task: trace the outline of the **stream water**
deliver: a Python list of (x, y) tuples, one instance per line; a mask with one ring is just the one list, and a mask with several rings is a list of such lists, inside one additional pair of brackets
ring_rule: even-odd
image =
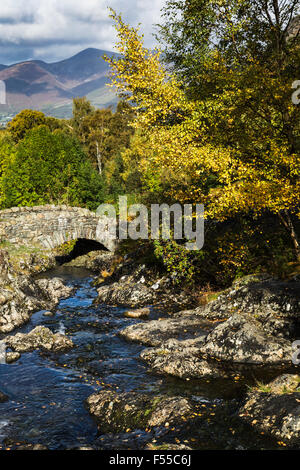
[[(255, 432), (240, 421), (236, 415), (237, 403), (245, 393), (248, 385), (255, 380), (255, 373), (245, 381), (225, 380), (199, 381), (184, 381), (150, 374), (147, 368), (138, 358), (143, 346), (127, 342), (117, 336), (119, 330), (140, 320), (124, 318), (125, 309), (103, 305), (95, 307), (93, 301), (97, 295), (96, 289), (92, 286), (93, 277), (88, 271), (68, 268), (61, 268), (48, 275), (63, 277), (66, 283), (75, 289), (71, 297), (60, 302), (53, 317), (45, 316), (43, 311), (33, 315), (30, 322), (18, 331), (28, 332), (38, 325), (43, 325), (55, 332), (64, 333), (71, 337), (76, 347), (65, 354), (46, 354), (39, 351), (23, 354), (20, 360), (10, 365), (0, 365), (0, 389), (11, 398), (8, 402), (0, 404), (0, 448), (17, 447), (23, 443), (40, 443), (51, 449), (70, 449), (82, 446), (92, 446), (99, 441), (97, 426), (85, 407), (85, 401), (89, 395), (104, 388), (110, 388), (117, 391), (133, 391), (156, 394), (192, 396), (205, 406), (209, 404), (226, 410), (226, 421), (217, 414), (211, 413), (203, 423), (202, 427), (198, 425), (185, 435), (172, 436), (171, 442), (185, 441), (188, 445), (198, 449), (239, 448), (277, 448), (277, 443)], [(135, 448), (139, 446), (136, 433), (128, 433), (127, 439), (123, 438), (123, 448)], [(118, 447), (120, 436), (102, 437), (103, 446), (113, 449)], [(138, 434), (144, 442), (152, 436), (145, 435), (145, 430)], [(164, 315), (152, 310), (151, 319)]]

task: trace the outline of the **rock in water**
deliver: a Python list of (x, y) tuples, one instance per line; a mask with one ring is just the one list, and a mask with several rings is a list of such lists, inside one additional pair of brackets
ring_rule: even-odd
[(90, 270), (98, 273), (105, 272), (109, 273), (112, 272), (116, 263), (116, 257), (114, 253), (109, 252), (105, 251), (106, 252), (98, 251), (92, 251), (84, 255), (79, 256), (72, 260), (64, 264), (65, 266), (76, 267), (83, 267)]
[(21, 355), (20, 353), (16, 352), (7, 352), (6, 355), (6, 362), (7, 364), (11, 364), (15, 362), (20, 359)]
[(155, 292), (148, 287), (142, 284), (138, 285), (136, 283), (128, 284), (127, 285), (120, 282), (109, 285), (103, 286), (98, 289), (98, 296), (97, 303), (104, 302), (108, 304), (116, 304), (125, 306), (136, 307), (142, 307), (156, 302), (157, 298)]
[(8, 401), (9, 399), (9, 397), (5, 394), (0, 391), (0, 403), (3, 403)]
[(138, 308), (156, 304), (177, 311), (188, 306), (193, 306), (194, 302), (191, 296), (183, 291), (179, 286), (175, 287), (170, 278), (165, 277), (158, 279), (156, 274), (149, 268), (144, 265), (137, 266), (136, 263), (125, 263), (121, 264), (112, 277), (107, 279), (108, 284), (101, 286), (98, 290), (98, 298), (95, 303), (106, 303), (110, 305), (120, 305), (133, 308)]
[(153, 348), (145, 349), (140, 355), (141, 359), (145, 361), (150, 367), (152, 371), (158, 374), (166, 374), (183, 379), (216, 378), (222, 377), (226, 378), (228, 374), (224, 367), (220, 363), (214, 362), (209, 362), (201, 358), (199, 353), (205, 337), (201, 337), (193, 340), (180, 341), (172, 339), (163, 344), (158, 348)]
[(129, 429), (133, 430), (147, 427), (152, 427), (163, 426), (168, 427), (183, 421), (191, 417), (193, 411), (191, 402), (187, 398), (177, 397), (152, 396), (134, 392), (124, 393), (118, 393), (111, 391), (102, 391), (88, 397), (87, 404), (90, 412), (97, 420), (100, 433), (112, 432), (115, 433)]
[(141, 309), (133, 310), (125, 312), (124, 316), (130, 318), (140, 318), (147, 317), (149, 316), (151, 311), (150, 308), (143, 308)]
[(73, 289), (64, 286), (62, 279), (43, 279), (35, 280), (29, 276), (26, 276), (16, 271), (11, 265), (8, 254), (4, 251), (0, 249), (0, 333), (8, 333), (28, 322), (32, 314), (36, 311), (52, 308), (57, 304), (60, 298), (69, 296)]
[(149, 346), (160, 346), (162, 343), (171, 338), (179, 338), (183, 339), (198, 336), (207, 336), (207, 329), (211, 329), (213, 326), (199, 316), (186, 314), (180, 315), (179, 314), (172, 318), (149, 321), (132, 325), (120, 331), (120, 336), (130, 341), (134, 341)]
[(69, 297), (74, 289), (68, 286), (65, 286), (63, 280), (59, 278), (53, 278), (51, 279), (38, 279), (36, 282), (41, 289), (45, 292), (52, 304), (56, 305), (60, 299)]
[(204, 307), (197, 307), (197, 314), (209, 319), (227, 319), (235, 313), (245, 313), (256, 317), (268, 322), (268, 326), (276, 320), (281, 320), (282, 329), (281, 334), (289, 334), (292, 327), (295, 330), (300, 324), (299, 314), (300, 312), (300, 281), (281, 281), (274, 279), (267, 275), (258, 275), (256, 276), (246, 276), (235, 282), (232, 287), (221, 293), (218, 298), (210, 302)]
[(73, 342), (65, 336), (58, 333), (54, 334), (49, 329), (42, 326), (38, 326), (27, 334), (19, 333), (13, 336), (9, 336), (4, 339), (7, 346), (8, 347), (19, 353), (29, 352), (37, 349), (41, 349), (46, 351), (57, 352), (61, 352), (71, 348), (74, 346)]
[(234, 314), (230, 319), (216, 327), (207, 337), (203, 346), (201, 347), (200, 352), (206, 357), (237, 363), (258, 364), (270, 364), (291, 363), (292, 353), (292, 345), (291, 341), (268, 334), (259, 320), (250, 315), (242, 314)]
[(45, 317), (52, 317), (56, 315), (52, 312), (48, 311), (47, 311), (43, 314)]

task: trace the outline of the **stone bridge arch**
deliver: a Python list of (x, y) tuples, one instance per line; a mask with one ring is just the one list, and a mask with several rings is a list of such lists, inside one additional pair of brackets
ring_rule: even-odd
[(115, 251), (116, 241), (111, 239), (107, 219), (101, 218), (87, 209), (66, 206), (44, 205), (45, 206), (27, 207), (20, 207), (8, 209), (0, 211), (0, 240), (9, 242), (18, 246), (34, 246), (47, 249), (52, 249), (66, 242), (79, 239), (83, 239), (92, 240), (101, 243), (104, 247), (110, 251)]

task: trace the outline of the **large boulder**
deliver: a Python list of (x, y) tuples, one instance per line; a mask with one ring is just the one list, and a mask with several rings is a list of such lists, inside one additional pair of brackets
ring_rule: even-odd
[(112, 276), (106, 280), (106, 284), (99, 287), (97, 303), (106, 303), (110, 305), (120, 305), (128, 307), (138, 308), (147, 306), (154, 304), (167, 308), (171, 311), (177, 311), (189, 306), (193, 306), (194, 302), (189, 294), (188, 296), (180, 287), (174, 287), (171, 279), (167, 277), (160, 277), (149, 268), (144, 265), (138, 266), (132, 263), (125, 264), (120, 266)]
[[(300, 312), (300, 281), (295, 280), (287, 281), (282, 281), (274, 279), (267, 275), (258, 275), (256, 276), (246, 276), (235, 282), (231, 288), (223, 292), (214, 300), (210, 302), (205, 306), (197, 308), (197, 313), (201, 316), (212, 320), (217, 319), (227, 319), (235, 313), (245, 313), (254, 315), (267, 323), (269, 330), (272, 326), (274, 333), (292, 336), (300, 324), (299, 316)], [(273, 321), (274, 325), (270, 325)]]
[(249, 393), (244, 406), (240, 409), (239, 416), (251, 425), (255, 429), (265, 433), (298, 448), (300, 444), (300, 375), (285, 374), (279, 377), (267, 385), (260, 385)]
[(119, 433), (128, 429), (133, 430), (148, 427), (157, 427), (162, 426), (169, 427), (185, 420), (192, 416), (193, 409), (191, 403), (187, 398), (177, 397), (152, 396), (135, 392), (123, 393), (117, 393), (113, 391), (104, 390), (89, 397), (87, 401), (87, 405), (90, 413), (97, 419), (99, 431), (104, 434), (107, 432)]
[(32, 281), (27, 277), (16, 273), (10, 264), (8, 256), (6, 252), (0, 250), (0, 333), (10, 332), (15, 328), (25, 323), (29, 320), (30, 316), (33, 311), (42, 309), (44, 307), (45, 295), (44, 291), (33, 281)]
[(52, 308), (56, 305), (60, 298), (70, 296), (71, 289), (65, 286), (62, 280), (54, 279), (36, 280), (32, 278), (15, 271), (11, 264), (7, 253), (0, 249), (0, 333), (7, 333), (28, 322), (32, 314), (36, 311)]
[[(142, 353), (142, 359), (146, 361), (154, 371), (159, 371), (183, 378), (205, 376), (216, 376), (223, 375), (221, 367), (216, 367), (216, 361), (240, 364), (256, 364), (291, 365), (292, 357), (292, 343), (296, 339), (299, 328), (299, 299), (300, 285), (298, 281), (283, 282), (273, 279), (266, 275), (259, 276), (249, 276), (235, 283), (232, 289), (228, 289), (207, 305), (190, 310), (181, 311), (170, 318), (150, 321), (129, 326), (119, 333), (123, 338), (157, 348)], [(170, 339), (181, 340), (180, 344), (175, 342), (175, 346), (170, 348), (163, 343)], [(196, 347), (183, 342), (190, 339), (195, 339), (198, 343)], [(201, 339), (200, 343), (197, 338)]]
[(165, 374), (184, 379), (195, 379), (228, 377), (228, 373), (220, 363), (214, 362), (209, 362), (201, 358), (200, 354), (200, 349), (204, 341), (204, 337), (198, 337), (194, 339), (180, 341), (171, 339), (157, 348), (149, 348), (144, 350), (140, 355), (141, 359), (147, 363), (153, 372), (160, 374)]
[(90, 270), (96, 273), (103, 273), (103, 274), (107, 273), (111, 273), (113, 269), (116, 262), (116, 257), (114, 253), (109, 252), (105, 251), (106, 252), (98, 251), (91, 251), (84, 255), (79, 256), (72, 260), (64, 264), (65, 266), (74, 267), (82, 267)]
[(73, 288), (65, 285), (62, 279), (58, 278), (49, 278), (44, 279), (40, 279), (36, 280), (37, 285), (42, 289), (45, 294), (49, 299), (51, 305), (56, 305), (61, 299), (69, 297), (73, 293)]
[(208, 335), (200, 352), (206, 358), (237, 363), (256, 364), (291, 364), (292, 358), (292, 343), (297, 337), (300, 326), (300, 282), (296, 280), (288, 281), (280, 281), (265, 275), (247, 276), (235, 282), (232, 287), (220, 294), (217, 298), (210, 302), (206, 306), (195, 309), (194, 313), (200, 317), (212, 320), (226, 320), (218, 326)]
[(107, 285), (103, 286), (98, 289), (98, 296), (97, 303), (105, 303), (111, 305), (119, 305), (133, 307), (141, 307), (152, 304), (156, 302), (157, 298), (156, 292), (141, 283), (140, 284), (130, 283), (126, 284), (122, 282), (118, 282), (111, 285)]
[(178, 314), (171, 318), (160, 318), (162, 319), (138, 323), (130, 326), (120, 331), (119, 335), (129, 341), (138, 342), (147, 346), (159, 346), (167, 340), (173, 338), (187, 339), (191, 337), (204, 337), (212, 327), (210, 323), (203, 320), (196, 315), (184, 314)]
[(230, 319), (219, 325), (207, 336), (205, 342), (200, 351), (203, 356), (219, 360), (238, 363), (255, 364), (272, 364), (291, 363), (292, 357), (292, 344), (289, 340), (269, 334), (258, 319), (253, 316), (245, 314), (234, 314)]

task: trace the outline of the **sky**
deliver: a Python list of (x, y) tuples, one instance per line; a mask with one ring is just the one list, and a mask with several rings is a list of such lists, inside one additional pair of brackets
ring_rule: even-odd
[(123, 18), (130, 24), (135, 26), (141, 22), (142, 31), (145, 35), (145, 46), (152, 47), (156, 44), (152, 34), (155, 30), (154, 25), (160, 22), (160, 11), (166, 0), (0, 0), (0, 64), (7, 65), (24, 60), (37, 59), (53, 62), (69, 57), (87, 48), (92, 47), (110, 51), (114, 49), (115, 33), (112, 22), (109, 17), (108, 6), (123, 14)]

